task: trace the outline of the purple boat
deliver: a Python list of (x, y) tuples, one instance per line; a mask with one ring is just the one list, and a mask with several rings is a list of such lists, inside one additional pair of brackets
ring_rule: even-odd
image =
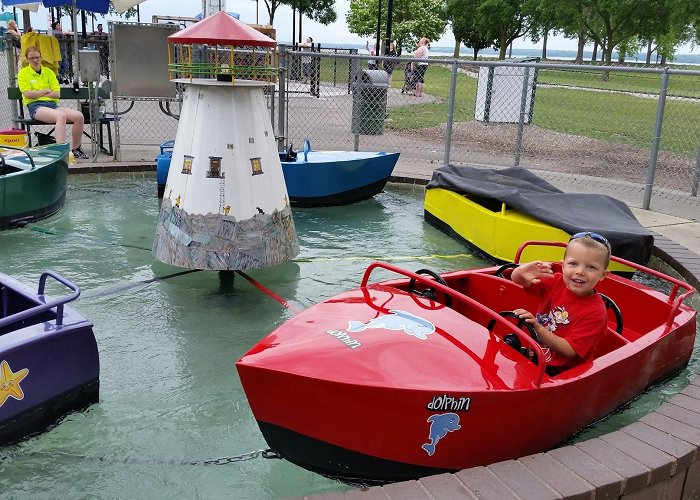
[[(80, 290), (76, 285), (51, 270), (41, 273), (37, 291), (0, 272), (0, 444), (12, 443), (46, 428), (68, 412), (85, 408), (99, 399), (99, 357), (92, 323), (71, 308), (64, 305), (80, 297)], [(71, 290), (68, 295), (53, 299), (45, 294), (46, 281), (50, 277)]]

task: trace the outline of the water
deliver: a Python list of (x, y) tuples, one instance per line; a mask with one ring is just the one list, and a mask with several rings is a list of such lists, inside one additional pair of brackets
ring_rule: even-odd
[[(83, 412), (72, 414), (51, 430), (16, 445), (0, 449), (0, 496), (14, 498), (96, 497), (103, 498), (215, 498), (260, 499), (348, 490), (348, 486), (322, 477), (281, 460), (255, 459), (223, 465), (204, 465), (195, 461), (233, 456), (267, 447), (251, 414), (233, 363), (263, 336), (294, 314), (237, 275), (233, 290), (220, 283), (216, 272), (195, 272), (168, 277), (183, 270), (154, 262), (150, 251), (159, 207), (153, 174), (71, 175), (66, 205), (56, 216), (21, 229), (0, 232), (1, 271), (35, 285), (42, 270), (52, 268), (81, 286), (83, 296), (72, 305), (94, 323), (101, 361), (100, 402)], [(440, 271), (482, 266), (486, 263), (468, 253), (462, 245), (423, 222), (422, 188), (390, 184), (386, 192), (362, 203), (341, 207), (293, 210), (302, 252), (292, 263), (247, 273), (299, 310), (340, 292), (357, 286), (368, 263), (379, 258), (414, 270), (427, 267)], [(680, 378), (639, 398), (626, 412), (612, 416), (588, 432), (606, 432), (635, 419), (684, 385), (697, 372), (696, 361)]]

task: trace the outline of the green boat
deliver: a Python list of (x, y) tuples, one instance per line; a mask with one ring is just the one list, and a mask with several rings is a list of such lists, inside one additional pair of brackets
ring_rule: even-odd
[(59, 210), (64, 205), (67, 184), (69, 144), (64, 143), (22, 149), (8, 146), (0, 146), (0, 230), (20, 226), (32, 221), (50, 216)]

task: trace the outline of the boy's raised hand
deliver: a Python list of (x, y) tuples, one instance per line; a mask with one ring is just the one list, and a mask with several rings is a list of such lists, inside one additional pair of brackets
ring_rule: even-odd
[(513, 271), (512, 280), (526, 287), (540, 282), (544, 278), (548, 278), (553, 276), (552, 263), (539, 261), (533, 261), (522, 265), (521, 265)]

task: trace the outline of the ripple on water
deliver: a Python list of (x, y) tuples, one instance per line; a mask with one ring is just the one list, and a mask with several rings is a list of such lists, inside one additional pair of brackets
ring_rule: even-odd
[[(159, 208), (153, 176), (103, 175), (71, 176), (66, 205), (57, 215), (23, 229), (0, 232), (0, 246), (3, 250), (2, 271), (28, 283), (36, 283), (41, 270), (52, 268), (80, 285), (83, 293), (74, 306), (94, 323), (101, 361), (101, 401), (86, 411), (70, 415), (52, 429), (11, 449), (14, 457), (0, 463), (3, 494), (23, 498), (44, 498), (53, 496), (114, 498), (183, 497), (261, 499), (345, 490), (346, 486), (282, 461), (257, 459), (223, 466), (191, 465), (191, 461), (235, 455), (267, 447), (249, 409), (233, 363), (261, 338), (293, 314), (238, 275), (232, 289), (219, 280), (217, 272), (194, 272), (156, 280), (184, 271), (154, 261), (150, 249)], [(246, 273), (299, 310), (358, 285), (367, 264), (378, 258), (415, 270), (426, 267), (442, 271), (483, 266), (485, 262), (470, 254), (461, 244), (423, 222), (422, 188), (389, 184), (386, 192), (362, 203), (319, 209), (293, 209), (302, 252), (292, 263)], [(627, 411), (613, 415), (600, 424), (609, 429), (637, 416), (686, 383), (689, 373), (697, 373), (698, 353), (682, 376), (643, 395)], [(3, 456), (11, 451), (0, 447)]]

